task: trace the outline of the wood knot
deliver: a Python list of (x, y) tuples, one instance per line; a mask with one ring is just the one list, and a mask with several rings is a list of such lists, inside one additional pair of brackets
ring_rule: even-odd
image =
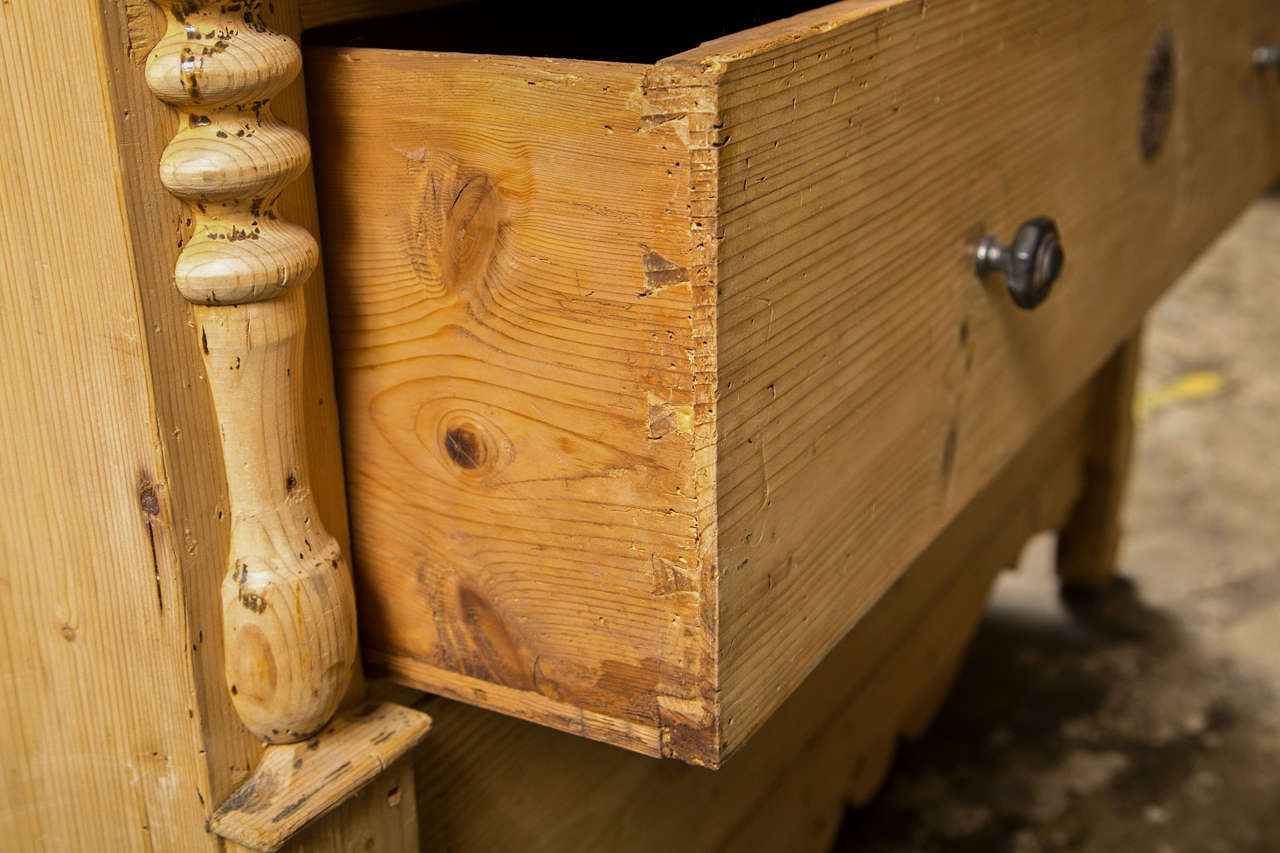
[(1165, 28), (1158, 33), (1150, 50), (1144, 75), (1139, 124), (1139, 143), (1143, 159), (1148, 162), (1153, 161), (1162, 149), (1172, 122), (1175, 98), (1176, 74), (1173, 30)]
[(158, 517), (162, 511), (153, 485), (149, 482), (145, 482), (140, 486), (139, 499), (140, 507), (147, 516)]
[(428, 297), (435, 298), (468, 291), (484, 280), (499, 253), (506, 225), (502, 200), (495, 184), (482, 172), (465, 170), (456, 157), (427, 148), (409, 154), (409, 170), (421, 183), (418, 206), (406, 218), (404, 238), (407, 257)]
[(445, 447), (448, 454), (455, 464), (465, 469), (472, 470), (482, 466), (485, 460), (486, 453), (484, 445), (476, 433), (464, 427), (455, 427), (448, 430), (445, 437)]
[(456, 409), (444, 413), (435, 423), (435, 437), (446, 458), (455, 472), (469, 479), (487, 479), (504, 467), (513, 455), (513, 449), (510, 442), (499, 428), (487, 418), (477, 412), (465, 409)]

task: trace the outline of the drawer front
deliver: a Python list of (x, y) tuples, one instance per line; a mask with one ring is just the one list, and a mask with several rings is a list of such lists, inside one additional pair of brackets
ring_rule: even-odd
[[(1280, 83), (1249, 63), (1256, 42), (1280, 39), (1280, 6), (1261, 0), (1073, 3), (1046, 0), (844, 2), (716, 41), (653, 65), (357, 50), (314, 50), (307, 57), (363, 634), (370, 661), (423, 688), (656, 755), (716, 765), (746, 740), (1131, 331), (1159, 293), (1280, 167)], [(1032, 312), (1014, 306), (998, 277), (977, 278), (971, 248), (986, 233), (1005, 241), (1036, 215), (1055, 219), (1068, 262), (1047, 301)]]
[(330, 304), (365, 659), (410, 684), (656, 754), (662, 751), (656, 697), (697, 695), (707, 676), (694, 524), (693, 445), (687, 431), (692, 409), (687, 149), (674, 127), (646, 121), (634, 107), (647, 70), (644, 66), (361, 50), (311, 53), (306, 60), (332, 298)]

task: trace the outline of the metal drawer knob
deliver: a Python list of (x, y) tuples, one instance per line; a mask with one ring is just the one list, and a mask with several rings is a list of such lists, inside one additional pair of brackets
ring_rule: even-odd
[(1253, 62), (1258, 69), (1275, 68), (1280, 70), (1280, 43), (1271, 45), (1256, 47), (1253, 53)]
[(975, 249), (975, 270), (980, 277), (999, 270), (1005, 275), (1010, 296), (1018, 307), (1029, 310), (1038, 306), (1046, 299), (1065, 262), (1065, 254), (1060, 242), (1058, 229), (1053, 220), (1047, 217), (1037, 217), (1021, 224), (1011, 244), (1006, 245), (989, 235), (982, 237)]

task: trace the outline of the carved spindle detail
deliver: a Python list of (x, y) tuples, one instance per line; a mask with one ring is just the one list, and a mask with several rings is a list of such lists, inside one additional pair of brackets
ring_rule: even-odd
[(148, 58), (146, 76), (153, 93), (181, 111), (180, 128), (161, 156), (160, 177), (167, 189), (190, 205), (192, 233), (178, 257), (174, 279), (184, 297), (195, 304), (196, 327), (219, 420), (232, 515), (231, 552), (222, 590), (225, 670), (232, 699), (246, 727), (271, 743), (287, 743), (310, 737), (332, 717), (352, 677), (357, 651), (354, 599), (350, 573), (336, 540), (323, 529), (309, 486), (299, 421), (305, 312), (300, 291), (290, 291), (310, 275), (318, 262), (318, 246), (307, 230), (278, 218), (274, 200), (310, 163), (306, 136), (272, 116), (269, 99), (292, 81), (302, 67), (299, 49), (291, 39), (264, 26), (257, 0), (157, 0), (169, 19), (167, 32)]
[(160, 179), (171, 192), (194, 206), (194, 231), (180, 255), (175, 272), (177, 286), (188, 300), (202, 304), (233, 304), (274, 298), (309, 276), (318, 261), (318, 247), (307, 230), (279, 219), (274, 212), (274, 197), (304, 171), (310, 159), (306, 136), (272, 116), (269, 99), (296, 78), (301, 68), (300, 48), (290, 39), (263, 26), (255, 2), (169, 0), (160, 4), (168, 11), (168, 31), (148, 58), (146, 74), (152, 92), (184, 113), (178, 132), (163, 152)]

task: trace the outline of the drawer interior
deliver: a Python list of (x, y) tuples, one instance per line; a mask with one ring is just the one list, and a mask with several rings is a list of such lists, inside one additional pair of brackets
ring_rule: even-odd
[(618, 62), (653, 63), (709, 41), (825, 5), (813, 0), (719, 0), (697, 3), (659, 0), (605, 14), (598, 3), (575, 0), (571, 2), (534, 3), (517, 0), (470, 0), (410, 13), (314, 28), (304, 33), (304, 44), (316, 45), (541, 57)]

